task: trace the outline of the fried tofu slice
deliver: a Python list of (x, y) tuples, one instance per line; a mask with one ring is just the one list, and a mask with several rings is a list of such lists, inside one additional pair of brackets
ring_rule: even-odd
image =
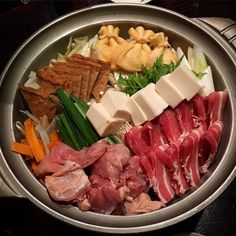
[(100, 101), (102, 95), (105, 91), (107, 86), (107, 84), (109, 80), (109, 76), (111, 68), (111, 64), (106, 62), (101, 62), (102, 66), (100, 73), (98, 76), (98, 77), (93, 88), (92, 93), (96, 100), (99, 101)]
[(55, 89), (48, 88), (34, 89), (29, 87), (21, 86), (20, 85), (19, 89), (30, 110), (33, 115), (39, 118), (43, 116), (43, 115), (47, 115), (48, 119), (51, 120), (55, 117), (56, 109), (56, 105), (49, 100), (48, 98), (49, 96), (53, 96), (52, 94), (54, 93)]

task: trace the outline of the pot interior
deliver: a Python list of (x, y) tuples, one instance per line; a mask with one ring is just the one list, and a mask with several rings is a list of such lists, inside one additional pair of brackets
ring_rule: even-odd
[[(212, 201), (224, 184), (228, 183), (234, 169), (236, 160), (233, 156), (235, 149), (235, 136), (232, 132), (235, 128), (235, 119), (234, 115), (236, 108), (234, 100), (236, 88), (234, 81), (235, 74), (235, 63), (220, 44), (203, 29), (194, 24), (190, 19), (169, 11), (156, 7), (125, 4), (121, 5), (108, 4), (72, 13), (57, 20), (35, 33), (16, 53), (11, 60), (2, 76), (1, 93), (1, 114), (5, 114), (1, 118), (1, 143), (3, 159), (1, 161), (3, 174), (16, 185), (22, 195), (28, 198), (42, 209), (61, 220), (80, 227), (103, 232), (130, 233), (146, 231), (161, 228), (175, 223), (196, 213)], [(18, 111), (28, 108), (16, 88), (26, 81), (31, 70), (36, 71), (46, 65), (52, 58), (56, 58), (58, 53), (64, 53), (70, 37), (87, 36), (92, 37), (96, 34), (101, 25), (113, 24), (119, 27), (121, 36), (126, 37), (129, 28), (141, 25), (156, 32), (162, 31), (168, 36), (170, 44), (175, 48), (181, 47), (186, 54), (187, 47), (196, 44), (202, 47), (206, 55), (208, 63), (212, 69), (216, 91), (228, 89), (229, 97), (225, 109), (223, 121), (225, 125), (223, 134), (215, 160), (208, 173), (202, 176), (200, 186), (196, 189), (192, 189), (182, 197), (176, 198), (166, 207), (155, 212), (134, 216), (108, 216), (90, 212), (81, 212), (76, 206), (59, 204), (51, 200), (45, 188), (34, 176), (26, 162), (18, 155), (11, 152), (9, 148), (13, 140), (19, 140), (21, 136), (15, 127), (15, 122), (24, 120), (25, 116)]]

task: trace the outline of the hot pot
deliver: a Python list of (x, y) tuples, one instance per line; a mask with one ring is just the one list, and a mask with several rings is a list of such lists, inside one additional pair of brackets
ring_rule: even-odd
[[(150, 231), (163, 228), (172, 225), (185, 219), (200, 211), (218, 197), (227, 187), (236, 175), (236, 160), (235, 156), (236, 150), (235, 119), (236, 103), (236, 55), (234, 47), (215, 30), (200, 20), (188, 18), (174, 12), (160, 8), (146, 5), (124, 4), (104, 4), (73, 12), (57, 19), (44, 27), (31, 36), (16, 52), (11, 58), (1, 76), (0, 99), (0, 139), (1, 147), (0, 166), (2, 195), (12, 195), (27, 198), (44, 211), (58, 219), (80, 228), (109, 233), (133, 233)], [(180, 46), (186, 52), (188, 46), (195, 44), (200, 45), (207, 57), (208, 62), (212, 68), (216, 90), (228, 89), (229, 97), (225, 109), (223, 121), (225, 125), (224, 131), (215, 160), (208, 173), (202, 177), (200, 186), (196, 189), (192, 189), (182, 197), (175, 200), (166, 207), (157, 211), (145, 214), (132, 216), (119, 216), (103, 215), (91, 212), (81, 212), (76, 206), (59, 204), (51, 200), (44, 186), (37, 180), (25, 161), (18, 155), (10, 151), (11, 140), (17, 140), (20, 136), (15, 127), (15, 121), (24, 119), (18, 111), (26, 106), (17, 90), (18, 84), (24, 83), (27, 79), (29, 72), (40, 68), (65, 49), (70, 36), (82, 36), (87, 35), (91, 37), (97, 32), (101, 26), (108, 23), (120, 26), (121, 32), (127, 32), (128, 27), (142, 25), (155, 31), (164, 31), (168, 36), (173, 47)]]

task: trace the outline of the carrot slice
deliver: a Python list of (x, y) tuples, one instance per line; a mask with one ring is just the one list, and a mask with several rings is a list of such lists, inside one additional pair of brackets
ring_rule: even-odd
[(24, 155), (31, 156), (33, 156), (33, 153), (29, 145), (21, 143), (15, 142), (13, 142), (11, 146), (11, 151)]
[(60, 139), (57, 133), (58, 132), (52, 132), (50, 135), (50, 141), (47, 145), (50, 150), (51, 150), (54, 145), (58, 142), (60, 141)]
[(56, 133), (55, 131), (51, 133), (50, 136), (50, 141), (52, 142), (56, 142), (60, 141), (60, 139), (57, 133), (57, 131)]
[(34, 159), (35, 157), (36, 162), (40, 162), (44, 156), (45, 155), (45, 151), (43, 147), (39, 138), (37, 137), (34, 124), (32, 120), (29, 117), (24, 123), (25, 135), (31, 149), (33, 153)]

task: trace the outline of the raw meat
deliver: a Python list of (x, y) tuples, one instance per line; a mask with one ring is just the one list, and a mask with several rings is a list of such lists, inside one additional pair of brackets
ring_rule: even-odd
[(126, 201), (124, 204), (125, 211), (124, 214), (127, 215), (133, 215), (150, 212), (156, 210), (160, 209), (161, 207), (165, 206), (162, 202), (158, 201), (152, 201), (149, 195), (145, 193), (142, 193), (139, 195), (131, 202)]
[(89, 183), (88, 177), (85, 173), (83, 169), (79, 168), (81, 167), (74, 162), (72, 162), (68, 161), (64, 166), (64, 168), (50, 176), (46, 176), (45, 179), (45, 184), (50, 195), (54, 200), (59, 201), (66, 201), (64, 202), (74, 201), (81, 194), (82, 194), (88, 190), (90, 186), (90, 181)]

